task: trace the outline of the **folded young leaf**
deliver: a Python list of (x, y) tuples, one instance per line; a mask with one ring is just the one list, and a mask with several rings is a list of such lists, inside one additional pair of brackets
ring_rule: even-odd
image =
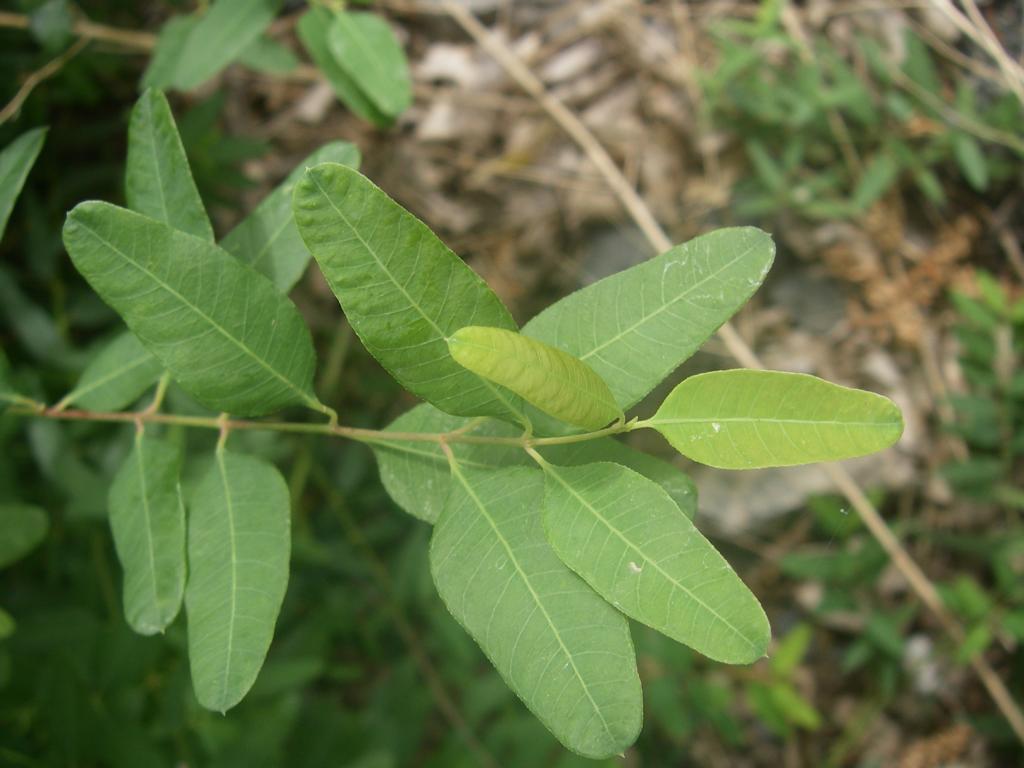
[(188, 557), (189, 575), (185, 598), (188, 626), (189, 654), (193, 686), (200, 705), (221, 713), (237, 704), (253, 685), (268, 651), (287, 585), (290, 553), (289, 493), (284, 480), (273, 465), (252, 457), (221, 450), (217, 452), (214, 463), (189, 498)]
[(658, 430), (682, 455), (711, 466), (729, 469), (743, 469), (793, 465), (850, 458), (878, 451), (894, 444), (903, 432), (903, 421), (899, 409), (891, 400), (875, 393), (840, 386), (806, 374), (738, 369), (696, 375), (678, 385), (646, 425)]
[(140, 634), (151, 635), (164, 630), (179, 613), (185, 586), (185, 512), (179, 484), (180, 454), (176, 446), (157, 438), (137, 432), (133, 449), (116, 475), (110, 489), (109, 504), (110, 523), (117, 553), (124, 573), (123, 598), (125, 615), (130, 626)]
[(476, 326), (467, 326), (457, 331), (448, 338), (449, 351), (457, 363), (487, 379), (507, 388), (546, 413), (572, 425), (591, 430), (599, 429), (624, 416), (604, 381), (586, 364), (558, 349), (508, 330)]
[(300, 233), (338, 299), (350, 323), (368, 350), (405, 388), (447, 412), (457, 415), (487, 415), (516, 420), (522, 405), (517, 397), (460, 366), (450, 355), (446, 339), (459, 328), (472, 324), (517, 329), (513, 318), (485, 282), (437, 238), (430, 229), (355, 170), (336, 164), (323, 164), (309, 170), (294, 191), (295, 219)]
[(42, 542), (49, 528), (49, 521), (45, 511), (32, 505), (17, 503), (0, 504), (0, 568), (7, 567), (26, 555)]
[(10, 215), (30, 171), (40, 152), (46, 137), (47, 128), (36, 128), (20, 135), (0, 152), (0, 238), (2, 238)]
[(287, 293), (304, 273), (310, 258), (310, 254), (296, 227), (292, 210), (292, 195), (294, 187), (304, 174), (306, 169), (324, 162), (334, 162), (357, 169), (361, 159), (358, 147), (347, 142), (337, 141), (321, 147), (302, 161), (283, 182), (264, 198), (254, 211), (234, 228), (220, 243), (223, 248), (240, 260), (268, 277), (282, 293)]
[(405, 54), (390, 27), (385, 20), (372, 13), (342, 11), (335, 15), (327, 34), (328, 47), (335, 60), (367, 98), (386, 116), (395, 117), (401, 114), (412, 102), (412, 86)]
[(61, 406), (76, 405), (82, 408), (99, 411), (117, 411), (133, 403), (148, 389), (156, 383), (164, 369), (161, 363), (141, 343), (131, 332), (125, 331), (108, 344), (85, 368), (75, 388), (62, 399)]
[(264, 277), (244, 266), (217, 246), (140, 215), (106, 203), (84, 202), (70, 212), (64, 228), (64, 243), (76, 267), (99, 295), (121, 315), (130, 329), (188, 393), (212, 409), (246, 415), (261, 415), (296, 403), (323, 410), (312, 390), (315, 355), (310, 334), (295, 306)]
[[(413, 440), (382, 440), (372, 445), (379, 467), (382, 483), (391, 498), (407, 513), (428, 523), (435, 523), (448, 495), (452, 483), (448, 460), (437, 442)], [(661, 485), (687, 515), (692, 517), (696, 510), (697, 494), (694, 484), (680, 469), (664, 461), (636, 450), (612, 437), (577, 443), (542, 447), (539, 452), (552, 463), (572, 466), (600, 461), (612, 461), (631, 468)], [(442, 433), (469, 428), (467, 434), (480, 436), (517, 437), (522, 431), (512, 425), (491, 420), (480, 420), (474, 425), (471, 420), (446, 414), (427, 404), (421, 404), (397, 418), (386, 430), (393, 432), (412, 433)], [(533, 460), (518, 446), (451, 442), (449, 446), (460, 465), (466, 469), (482, 470), (534, 465)]]
[(626, 615), (649, 626), (715, 660), (735, 664), (751, 663), (765, 655), (771, 631), (762, 607), (725, 560), (701, 534), (661, 487), (634, 471), (610, 462), (571, 467), (546, 466), (546, 490), (544, 500), (544, 523), (547, 537), (558, 557), (600, 594)]
[(240, 56), (268, 27), (283, 4), (283, 0), (215, 0), (211, 7), (195, 24), (185, 39), (175, 68), (173, 85), (180, 90), (191, 90), (202, 84)]
[(296, 28), (298, 36), (319, 70), (325, 76), (340, 100), (358, 116), (377, 125), (386, 127), (392, 123), (394, 119), (379, 110), (366, 94), (364, 94), (353, 78), (336, 60), (329, 47), (328, 34), (338, 13), (321, 6), (316, 6), (309, 9), (300, 19)]
[(137, 101), (132, 111), (129, 128), (125, 183), (125, 194), (128, 208), (172, 227), (212, 242), (214, 238), (213, 229), (192, 176), (187, 158), (169, 105), (163, 93), (154, 89), (147, 89)]
[(642, 721), (642, 694), (627, 622), (562, 564), (545, 541), (540, 516), (544, 482), (539, 470), (511, 468), (497, 471), (454, 470), (455, 483), (434, 532), (430, 552), (431, 572), (445, 605), (481, 647), (512, 690), (566, 747), (592, 759), (621, 754), (636, 738)]
[(567, 351), (593, 368), (609, 386), (619, 406), (628, 410), (700, 347), (706, 339), (747, 301), (760, 285), (773, 262), (775, 247), (769, 235), (753, 227), (720, 229), (673, 248), (651, 260), (594, 283), (552, 305), (524, 326), (522, 333)]

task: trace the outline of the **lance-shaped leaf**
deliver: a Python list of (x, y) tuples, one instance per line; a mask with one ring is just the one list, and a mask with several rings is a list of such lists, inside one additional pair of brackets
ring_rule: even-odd
[(215, 245), (135, 213), (104, 203), (86, 202), (73, 209), (64, 227), (64, 242), (76, 267), (100, 296), (120, 314), (134, 334), (152, 352), (185, 390), (212, 409), (250, 415), (264, 414), (296, 403), (323, 410), (311, 389), (315, 358), (310, 334), (294, 305), (277, 291), (269, 281)]
[(339, 13), (319, 5), (309, 9), (300, 19), (296, 27), (298, 36), (317, 67), (326, 78), (341, 101), (358, 116), (377, 125), (387, 126), (394, 120), (379, 110), (366, 94), (362, 92), (354, 79), (336, 60), (330, 49), (328, 35), (334, 20)]
[(213, 230), (192, 176), (185, 151), (166, 97), (159, 90), (147, 89), (133, 107), (129, 128), (125, 184), (127, 205), (130, 209), (180, 230), (212, 242), (214, 238)]
[(133, 449), (114, 478), (109, 495), (109, 516), (116, 550), (124, 572), (123, 597), (125, 615), (130, 626), (138, 633), (148, 635), (163, 631), (178, 614), (185, 588), (185, 512), (179, 484), (180, 454), (175, 446), (160, 439), (137, 432)]
[(45, 512), (37, 507), (19, 503), (0, 504), (0, 568), (6, 567), (28, 554), (43, 540), (49, 527), (49, 521)]
[[(450, 464), (437, 441), (387, 439), (372, 443), (382, 482), (389, 495), (404, 511), (428, 523), (435, 523), (451, 488)], [(697, 497), (695, 485), (680, 469), (664, 461), (636, 450), (611, 437), (571, 444), (546, 446), (539, 449), (544, 457), (555, 464), (575, 465), (601, 461), (613, 461), (638, 471), (661, 485), (690, 517), (695, 513)], [(387, 431), (398, 433), (442, 433), (464, 430), (467, 435), (482, 437), (517, 438), (522, 430), (506, 423), (482, 419), (472, 420), (446, 414), (427, 404), (421, 404), (402, 415), (387, 427)], [(535, 466), (533, 461), (519, 446), (450, 442), (449, 447), (462, 468), (479, 470), (498, 469), (516, 466)]]
[(707, 541), (661, 487), (632, 470), (607, 462), (573, 467), (545, 466), (547, 478), (544, 505), (544, 521), (547, 537), (559, 558), (623, 613), (691, 647), (710, 658), (727, 663), (750, 663), (765, 655), (771, 631), (763, 609), (722, 556)]
[(467, 326), (456, 331), (448, 340), (449, 351), (457, 363), (487, 379), (504, 386), (549, 415), (584, 429), (597, 430), (624, 415), (606, 384), (591, 368), (572, 356), (556, 348), (505, 329), (476, 326)]
[(428, 228), (357, 171), (338, 164), (324, 164), (309, 170), (294, 192), (295, 219), (300, 233), (344, 310), (351, 325), (371, 354), (407, 389), (445, 411), (457, 415), (489, 415), (507, 419), (518, 413), (521, 402), (512, 394), (466, 370), (452, 359), (445, 340), (458, 329), (471, 324), (516, 329), (510, 314), (490, 288)]
[(174, 86), (183, 90), (189, 90), (199, 86), (241, 55), (268, 27), (282, 5), (283, 0), (216, 0), (205, 14), (195, 24), (185, 38), (174, 72)]
[(772, 263), (775, 250), (771, 237), (756, 228), (721, 229), (682, 244), (644, 263), (587, 286), (546, 309), (523, 328), (523, 333), (564, 350), (590, 365), (609, 386), (622, 409), (629, 409), (699, 348), (707, 338), (746, 302), (763, 280)]
[(560, 562), (544, 539), (540, 514), (544, 481), (539, 471), (520, 467), (486, 472), (454, 468), (455, 484), (433, 534), (430, 553), (431, 570), (440, 595), (451, 612), (481, 647), (509, 686), (566, 747), (588, 757), (602, 758), (621, 753), (636, 739), (642, 719), (642, 696), (627, 622)]
[(188, 558), (189, 576), (185, 599), (188, 622), (189, 654), (194, 691), (202, 707), (223, 712), (237, 704), (253, 685), (268, 651), (287, 585), (290, 551), (289, 495), (285, 482), (274, 466), (261, 460), (219, 449), (213, 464), (189, 498)]
[(388, 24), (376, 14), (360, 12), (342, 12), (335, 15), (328, 31), (327, 42), (336, 62), (347, 74), (364, 95), (384, 114), (393, 117), (402, 113), (412, 101), (412, 87), (406, 58), (400, 44)]
[(141, 343), (132, 333), (126, 331), (120, 334), (111, 342), (87, 365), (74, 389), (63, 398), (59, 406), (77, 405), (88, 410), (107, 411), (119, 410), (134, 402), (158, 380), (163, 370), (161, 363)]
[(891, 400), (875, 393), (840, 386), (806, 374), (741, 369), (702, 374), (689, 378), (677, 386), (646, 425), (660, 431), (680, 453), (698, 462), (719, 468), (738, 469), (794, 465), (851, 458), (878, 451), (896, 443), (903, 431), (903, 421), (899, 409)]
[(335, 162), (357, 169), (361, 160), (358, 148), (347, 142), (331, 142), (317, 150), (296, 167), (286, 180), (265, 197), (255, 210), (232, 230), (221, 242), (222, 247), (237, 258), (268, 277), (282, 293), (287, 293), (304, 273), (310, 258), (310, 254), (296, 227), (292, 210), (292, 195), (294, 187), (308, 168), (324, 162)]
[(38, 128), (23, 133), (0, 152), (0, 238), (2, 238), (15, 203), (23, 187), (28, 175), (40, 152), (46, 137), (47, 128)]

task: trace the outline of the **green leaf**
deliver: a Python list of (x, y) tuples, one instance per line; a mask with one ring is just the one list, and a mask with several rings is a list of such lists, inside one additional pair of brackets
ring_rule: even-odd
[(881, 450), (898, 441), (904, 427), (901, 414), (895, 403), (878, 394), (844, 387), (804, 374), (739, 369), (692, 376), (676, 387), (646, 425), (658, 430), (684, 456), (717, 468), (740, 469), (793, 465), (851, 458)]
[(123, 599), (126, 619), (131, 627), (140, 634), (151, 635), (164, 630), (179, 613), (185, 585), (185, 512), (179, 484), (180, 455), (176, 447), (160, 439), (137, 432), (132, 451), (116, 475), (110, 489), (109, 500), (110, 523), (117, 553), (124, 572)]
[(642, 697), (627, 622), (558, 561), (545, 541), (540, 517), (543, 483), (542, 473), (525, 467), (492, 471), (454, 470), (456, 481), (434, 532), (430, 550), (431, 572), (445, 605), (481, 647), (512, 690), (565, 746), (587, 757), (602, 758), (622, 753), (635, 739), (641, 726)]
[(69, 7), (68, 0), (48, 0), (34, 10), (30, 16), (29, 29), (32, 35), (47, 51), (54, 53), (65, 47), (72, 37), (73, 18)]
[(686, 517), (663, 489), (634, 471), (609, 462), (573, 467), (544, 466), (547, 476), (543, 519), (547, 536), (558, 557), (620, 611), (717, 661), (738, 664), (751, 663), (764, 656), (770, 639), (770, 627), (762, 607), (725, 560)]
[(514, 320), (489, 287), (424, 225), (358, 172), (337, 164), (324, 164), (308, 170), (294, 192), (295, 220), (302, 238), (319, 265), (357, 335), (373, 356), (409, 391), (454, 415), (489, 415), (509, 419), (519, 412), (519, 399), (465, 369), (452, 359), (446, 341), (457, 329), (471, 324), (516, 329)]
[(217, 246), (127, 210), (101, 202), (80, 203), (68, 216), (64, 229), (64, 242), (75, 265), (97, 293), (123, 317), (130, 329), (187, 392), (211, 409), (258, 416), (296, 403), (323, 410), (311, 389), (315, 358), (310, 334), (294, 305), (263, 276), (241, 264)]
[[(390, 496), (405, 512), (429, 523), (435, 523), (451, 488), (449, 463), (438, 442), (411, 440), (382, 440), (371, 445), (379, 466), (382, 483)], [(572, 466), (600, 461), (612, 461), (629, 467), (660, 484), (691, 518), (696, 511), (697, 493), (694, 484), (681, 470), (666, 462), (636, 450), (611, 437), (577, 443), (544, 447), (539, 450), (545, 458), (556, 464)], [(498, 469), (516, 466), (533, 466), (533, 460), (518, 446), (475, 444), (453, 442), (448, 445), (461, 466), (475, 470)], [(413, 433), (444, 433), (467, 428), (471, 420), (446, 414), (427, 404), (421, 404), (402, 415), (386, 428), (390, 432)], [(509, 424), (488, 420), (478, 420), (466, 434), (494, 437), (517, 437), (522, 431)]]
[(678, 246), (642, 264), (606, 278), (576, 292), (548, 308), (524, 326), (523, 334), (551, 344), (586, 362), (606, 382), (623, 410), (632, 407), (680, 364), (690, 357), (717, 328), (738, 310), (761, 284), (774, 258), (775, 247), (769, 235), (755, 228), (730, 228), (713, 232)]
[(384, 114), (393, 117), (402, 113), (412, 102), (412, 88), (407, 61), (401, 46), (388, 24), (376, 14), (359, 12), (340, 12), (335, 15), (327, 34), (328, 47), (338, 65), (342, 68), (365, 96)]
[(955, 132), (952, 137), (952, 147), (954, 156), (964, 176), (972, 188), (980, 192), (987, 190), (989, 182), (988, 164), (979, 144), (971, 135), (961, 132)]
[(28, 174), (40, 152), (46, 137), (47, 128), (38, 128), (23, 133), (0, 152), (0, 239), (4, 234), (11, 212), (27, 178)]
[(311, 7), (300, 19), (296, 29), (299, 38), (317, 67), (326, 78), (341, 101), (358, 116), (377, 125), (386, 126), (391, 124), (392, 118), (382, 113), (360, 89), (348, 72), (339, 65), (331, 52), (328, 41), (328, 34), (336, 17), (336, 13), (324, 7)]
[(4, 640), (10, 637), (16, 629), (16, 623), (12, 616), (0, 606), (0, 640)]
[(884, 195), (896, 180), (900, 170), (899, 166), (893, 156), (883, 148), (872, 159), (865, 169), (853, 191), (851, 201), (856, 210), (862, 212)]
[(252, 42), (242, 52), (238, 59), (239, 63), (253, 70), (275, 75), (281, 75), (289, 73), (298, 67), (299, 61), (293, 52), (285, 45), (263, 34)]
[(145, 391), (155, 384), (163, 371), (163, 366), (141, 343), (132, 333), (125, 331), (110, 343), (87, 365), (74, 389), (64, 397), (59, 405), (63, 407), (74, 404), (89, 410), (102, 411), (117, 411), (136, 401)]
[(163, 89), (175, 86), (177, 69), (189, 36), (200, 19), (194, 15), (187, 16), (175, 16), (165, 22), (159, 33), (154, 51), (141, 82), (142, 87)]
[(268, 277), (282, 293), (286, 293), (293, 287), (307, 267), (310, 255), (296, 227), (292, 210), (292, 194), (295, 186), (309, 167), (325, 162), (335, 162), (354, 168), (360, 165), (360, 154), (358, 148), (347, 142), (336, 141), (328, 144), (315, 151), (294, 169), (287, 179), (266, 196), (252, 213), (232, 230), (221, 242), (222, 247), (237, 258)]
[(287, 585), (290, 550), (289, 494), (286, 484), (274, 466), (255, 458), (219, 449), (214, 463), (189, 498), (188, 558), (189, 576), (185, 597), (193, 687), (200, 705), (221, 713), (237, 704), (253, 685), (266, 656)]
[(127, 205), (130, 209), (182, 231), (213, 242), (214, 232), (189, 168), (188, 160), (169, 105), (163, 93), (154, 89), (146, 89), (132, 110), (129, 128), (125, 181)]
[(0, 568), (6, 567), (28, 554), (43, 540), (47, 532), (49, 525), (46, 513), (38, 507), (19, 503), (0, 504)]
[(585, 363), (556, 348), (506, 329), (468, 326), (458, 330), (447, 339), (449, 351), (457, 363), (487, 379), (508, 388), (547, 414), (584, 429), (597, 430), (624, 416), (604, 381)]
[(282, 5), (284, 0), (216, 0), (205, 14), (195, 23), (184, 41), (174, 72), (174, 86), (182, 90), (191, 90), (202, 84), (240, 56), (268, 27)]

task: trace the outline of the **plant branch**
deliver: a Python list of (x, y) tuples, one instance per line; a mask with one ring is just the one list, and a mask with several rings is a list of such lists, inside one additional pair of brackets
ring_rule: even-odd
[(90, 40), (82, 37), (61, 54), (28, 75), (12, 99), (0, 112), (0, 125), (16, 115), (33, 90), (41, 83), (58, 73), (64, 66), (68, 62), (76, 56), (89, 44)]
[[(441, 0), (442, 7), (483, 49), (493, 56), (519, 86), (536, 99), (549, 115), (580, 147), (591, 160), (656, 251), (662, 252), (672, 247), (672, 242), (656, 220), (649, 207), (632, 186), (595, 136), (572, 111), (548, 91), (539, 79), (502, 40), (492, 34), (472, 15), (454, 0)], [(842, 492), (918, 597), (932, 613), (955, 643), (963, 642), (964, 630), (946, 608), (934, 585), (888, 526), (880, 514), (842, 465), (826, 464), (821, 467), (834, 485)], [(969, 663), (1020, 741), (1024, 744), (1024, 715), (1004, 684), (984, 657), (978, 653)], [(726, 323), (719, 330), (719, 335), (732, 356), (744, 367), (764, 370), (763, 363), (730, 324)]]

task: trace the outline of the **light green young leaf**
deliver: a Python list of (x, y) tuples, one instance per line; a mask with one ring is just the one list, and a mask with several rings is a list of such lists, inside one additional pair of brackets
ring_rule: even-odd
[(20, 135), (0, 152), (0, 239), (2, 239), (8, 220), (29, 173), (42, 148), (48, 128), (36, 128)]
[(239, 63), (253, 70), (275, 75), (282, 75), (293, 71), (299, 64), (299, 60), (287, 46), (266, 35), (261, 35), (244, 49), (238, 58)]
[(315, 355), (310, 334), (294, 305), (263, 276), (241, 264), (217, 246), (140, 215), (106, 203), (85, 202), (69, 213), (64, 229), (64, 243), (76, 267), (97, 293), (121, 315), (130, 329), (187, 392), (211, 409), (258, 416), (296, 403), (323, 411), (312, 390)]
[(662, 433), (680, 453), (698, 462), (719, 468), (740, 469), (793, 465), (850, 458), (881, 450), (898, 441), (904, 427), (900, 411), (892, 401), (874, 393), (840, 386), (806, 374), (741, 369), (708, 373), (691, 377), (678, 385), (646, 424)]
[(328, 33), (337, 14), (321, 5), (309, 9), (299, 20), (296, 30), (299, 38), (317, 67), (326, 78), (341, 101), (358, 116), (377, 125), (386, 126), (391, 124), (392, 118), (382, 113), (360, 89), (348, 72), (339, 65), (331, 52), (328, 41)]
[(431, 571), (440, 594), (451, 613), (475, 639), (512, 690), (566, 747), (592, 759), (621, 754), (636, 738), (642, 721), (642, 694), (627, 622), (561, 563), (544, 540), (540, 514), (544, 481), (540, 472), (525, 467), (491, 471), (453, 469), (456, 481), (433, 534), (430, 553)]
[(387, 22), (375, 14), (360, 12), (340, 12), (335, 15), (327, 34), (328, 47), (336, 62), (347, 74), (365, 96), (384, 114), (393, 117), (400, 115), (412, 102), (412, 88), (407, 61), (401, 46)]
[(620, 611), (717, 661), (736, 664), (751, 663), (764, 656), (770, 639), (770, 627), (762, 607), (725, 560), (699, 532), (663, 489), (634, 471), (610, 462), (571, 467), (546, 466), (544, 521), (547, 537), (558, 557)]
[(221, 242), (222, 247), (237, 258), (268, 277), (282, 293), (286, 293), (293, 287), (307, 267), (310, 255), (295, 225), (292, 209), (292, 195), (294, 187), (308, 168), (324, 162), (335, 162), (357, 169), (361, 160), (358, 148), (347, 142), (336, 141), (328, 144), (315, 151), (294, 169), (290, 175), (263, 200), (251, 214), (234, 228)]
[(355, 170), (336, 164), (324, 164), (309, 170), (294, 192), (295, 220), (301, 235), (342, 306), (351, 325), (370, 353), (407, 389), (445, 411), (457, 415), (488, 415), (508, 419), (518, 413), (522, 403), (512, 394), (466, 370), (452, 359), (445, 339), (467, 324), (517, 329), (513, 318), (484, 281), (438, 239), (430, 229)]
[(16, 623), (12, 616), (4, 609), (0, 606), (0, 640), (8, 639), (16, 630)]
[(276, 467), (259, 459), (222, 450), (217, 451), (214, 464), (189, 498), (188, 556), (189, 576), (185, 597), (193, 687), (200, 705), (223, 713), (238, 703), (253, 685), (268, 651), (287, 585), (290, 553), (289, 491)]
[[(372, 445), (379, 467), (382, 482), (390, 497), (407, 513), (428, 523), (435, 523), (451, 488), (450, 464), (437, 442), (410, 440), (382, 440)], [(539, 452), (552, 463), (571, 466), (599, 461), (612, 461), (630, 467), (661, 485), (691, 518), (696, 511), (697, 493), (694, 484), (681, 470), (666, 462), (636, 450), (611, 437), (577, 443), (542, 447)], [(448, 415), (427, 404), (421, 404), (402, 415), (387, 427), (387, 431), (407, 433), (443, 433), (468, 428), (467, 434), (494, 437), (517, 437), (522, 431), (512, 425), (490, 420), (473, 420)], [(461, 466), (474, 470), (498, 469), (516, 466), (534, 466), (533, 460), (518, 446), (477, 444), (454, 442), (448, 445)]]
[(109, 495), (110, 523), (117, 553), (124, 573), (123, 596), (125, 616), (130, 626), (140, 634), (151, 635), (164, 630), (175, 618), (180, 608), (185, 586), (185, 512), (179, 484), (180, 454), (176, 447), (160, 439), (137, 432), (132, 451), (114, 478)]
[(978, 191), (983, 192), (989, 187), (989, 169), (987, 160), (978, 141), (972, 136), (965, 132), (955, 132), (952, 136), (952, 147), (954, 156), (961, 171), (971, 187)]
[(453, 359), (465, 368), (509, 389), (544, 412), (572, 425), (591, 430), (597, 430), (624, 416), (604, 381), (585, 363), (556, 348), (509, 330), (468, 325), (448, 337), (448, 346)]
[(159, 33), (154, 51), (141, 82), (143, 88), (167, 89), (175, 86), (176, 74), (187, 40), (200, 19), (194, 15), (172, 17), (165, 22)]
[(629, 409), (699, 348), (708, 337), (746, 302), (763, 280), (773, 261), (775, 248), (770, 236), (756, 228), (721, 229), (677, 246), (648, 261), (579, 290), (546, 309), (524, 327), (522, 333), (557, 347), (587, 363), (608, 385), (620, 407)]
[(283, 4), (283, 0), (216, 0), (189, 32), (181, 48), (180, 56), (175, 67), (174, 86), (182, 90), (190, 90), (202, 84), (240, 56), (268, 27)]
[(125, 179), (127, 205), (130, 209), (182, 231), (213, 242), (214, 232), (193, 179), (185, 152), (169, 105), (163, 93), (154, 89), (147, 89), (136, 103), (131, 113)]
[(6, 567), (28, 554), (44, 539), (49, 527), (48, 517), (42, 509), (30, 505), (18, 503), (0, 504), (0, 568)]
[(60, 406), (76, 405), (86, 409), (98, 411), (117, 411), (133, 403), (148, 389), (155, 384), (163, 371), (163, 366), (141, 343), (132, 333), (126, 331), (119, 335), (100, 352), (85, 368), (76, 387), (62, 399)]
[(852, 194), (851, 202), (856, 210), (863, 212), (886, 193), (895, 181), (901, 169), (893, 155), (883, 147), (869, 162)]

